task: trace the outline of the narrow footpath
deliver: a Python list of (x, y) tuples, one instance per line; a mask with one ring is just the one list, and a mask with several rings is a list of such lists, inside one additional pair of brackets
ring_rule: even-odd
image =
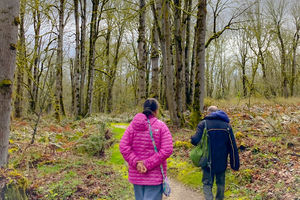
[(169, 179), (170, 183), (171, 190), (171, 194), (170, 197), (166, 197), (164, 196), (163, 200), (204, 200), (204, 199), (203, 195), (192, 190), (188, 188), (179, 182), (173, 179)]

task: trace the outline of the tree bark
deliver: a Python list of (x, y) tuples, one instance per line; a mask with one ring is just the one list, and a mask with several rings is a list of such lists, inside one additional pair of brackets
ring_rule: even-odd
[(31, 63), (32, 67), (30, 68), (33, 69), (33, 76), (31, 75), (33, 78), (32, 93), (31, 91), (32, 97), (31, 95), (30, 105), (31, 111), (35, 112), (36, 110), (38, 95), (38, 76), (39, 72), (40, 52), (40, 39), (41, 19), (40, 6), (40, 2), (39, 0), (35, 0), (34, 3), (33, 14), (34, 22), (33, 20), (34, 30), (34, 44), (33, 57)]
[(86, 102), (85, 115), (89, 116), (91, 114), (92, 110), (93, 90), (94, 77), (95, 57), (95, 50), (96, 42), (98, 35), (97, 29), (98, 21), (98, 14), (99, 0), (92, 0), (92, 5), (93, 3), (92, 10), (92, 14), (90, 28), (90, 39), (89, 58), (88, 78), (88, 84)]
[(194, 99), (193, 108), (195, 112), (199, 112), (201, 114), (203, 113), (205, 86), (204, 88), (205, 82), (205, 47), (206, 25), (206, 19), (207, 9), (206, 11), (207, 1), (205, 0), (199, 0), (198, 2), (197, 23), (196, 36), (195, 34), (196, 44), (196, 61), (195, 86)]
[(176, 52), (175, 56), (176, 76), (176, 96), (177, 110), (179, 118), (182, 118), (181, 114), (183, 111), (184, 97), (185, 93), (184, 88), (185, 90), (184, 83), (184, 78), (185, 72), (183, 62), (184, 57), (183, 52), (182, 34), (181, 25), (181, 0), (174, 0), (175, 9), (174, 18), (174, 28), (175, 48)]
[(192, 5), (192, 0), (185, 0), (185, 11), (186, 9), (188, 13), (184, 15), (186, 16), (185, 21), (185, 30), (186, 28), (185, 35), (185, 43), (186, 41), (184, 52), (185, 71), (185, 91), (186, 101), (186, 105), (190, 105), (192, 101), (191, 97), (190, 93), (191, 95), (190, 80), (191, 82), (190, 75), (190, 61), (191, 53), (190, 48), (191, 44), (190, 39), (190, 33), (191, 19)]
[(158, 36), (157, 31), (155, 23), (153, 25), (151, 39), (152, 37), (151, 44), (151, 54), (152, 72), (152, 79), (151, 84), (152, 82), (151, 88), (151, 92), (150, 96), (154, 98), (158, 99), (159, 95), (159, 53)]
[(22, 107), (23, 101), (23, 87), (24, 75), (25, 69), (29, 66), (27, 66), (26, 45), (25, 33), (24, 22), (26, 4), (26, 0), (21, 0), (20, 3), (20, 16), (19, 37), (18, 47), (17, 62), (17, 79), (16, 94), (16, 98), (14, 104), (15, 112), (15, 116), (16, 118), (20, 118), (22, 116), (23, 106)]
[(55, 101), (55, 116), (58, 121), (60, 121), (61, 117), (60, 118), (61, 114), (65, 116), (65, 111), (63, 101), (63, 53), (63, 49), (64, 21), (64, 17), (65, 5), (66, 1), (64, 0), (59, 0), (60, 3), (58, 11), (59, 15), (59, 26), (58, 30), (57, 47), (56, 69), (56, 82)]
[[(106, 42), (106, 67), (109, 75), (109, 70), (111, 66), (110, 61), (110, 46), (111, 36), (112, 28), (110, 20), (112, 19), (107, 19), (107, 25)], [(105, 98), (104, 102), (105, 104), (105, 112), (111, 113), (111, 104), (112, 105), (109, 101), (113, 100), (108, 96), (112, 95), (112, 87), (110, 90), (110, 81), (108, 76), (107, 78), (107, 82), (108, 80), (107, 87), (105, 93), (104, 92)], [(111, 94), (108, 93), (110, 92)], [(108, 105), (109, 103), (110, 105)]]
[(167, 1), (163, 1), (162, 6), (163, 24), (162, 28), (163, 36), (162, 35), (163, 40), (161, 43), (162, 53), (163, 51), (163, 62), (165, 71), (166, 79), (166, 94), (167, 104), (170, 114), (171, 119), (174, 125), (176, 126), (180, 126), (180, 122), (178, 116), (176, 104), (174, 97), (175, 97), (174, 84), (174, 70), (172, 66), (172, 62), (171, 47), (171, 32), (169, 18), (169, 2)]
[(145, 86), (146, 80), (146, 73), (147, 57), (145, 29), (145, 15), (146, 13), (145, 0), (139, 0), (139, 26), (138, 30), (139, 34), (138, 41), (138, 55), (139, 59), (138, 70), (139, 79), (138, 80), (138, 87), (139, 101), (143, 101), (146, 97), (146, 84)]
[(6, 165), (8, 161), (8, 148), (9, 142), (10, 124), (11, 102), (14, 75), (16, 58), (16, 50), (17, 42), (18, 26), (17, 28), (18, 23), (19, 1), (17, 0), (2, 0), (0, 3), (1, 12), (0, 13), (0, 28), (1, 26), (0, 35), (0, 114), (1, 112), (0, 119), (0, 168)]
[(80, 37), (79, 18), (79, 9), (78, 0), (74, 0), (74, 14), (76, 31), (75, 36), (76, 43), (75, 52), (74, 71), (74, 97), (75, 95), (74, 102), (74, 114), (77, 118), (78, 117), (80, 108), (80, 85)]
[(279, 23), (276, 28), (277, 28), (277, 35), (279, 40), (280, 46), (281, 61), (280, 65), (281, 67), (281, 71), (282, 79), (281, 86), (282, 92), (281, 90), (282, 96), (284, 96), (286, 99), (288, 96), (288, 85), (287, 87), (288, 81), (287, 77), (286, 64), (286, 54), (285, 45), (282, 36), (281, 31), (281, 27), (280, 29)]
[(79, 115), (84, 115), (84, 90), (85, 86), (86, 68), (86, 49), (85, 45), (86, 41), (86, 11), (87, 7), (86, 6), (86, 0), (80, 0), (81, 16), (81, 25), (80, 30), (81, 34), (80, 57), (80, 81), (79, 99), (79, 109), (78, 111)]
[(110, 69), (110, 73), (108, 79), (109, 80), (108, 83), (107, 100), (107, 107), (106, 109), (109, 114), (112, 110), (112, 101), (113, 97), (112, 95), (112, 91), (116, 77), (116, 73), (118, 65), (119, 59), (119, 53), (122, 41), (123, 34), (124, 28), (122, 24), (120, 28), (119, 27), (119, 32), (117, 42), (115, 56), (114, 58), (112, 67)]
[(294, 96), (294, 91), (296, 79), (296, 71), (297, 63), (296, 59), (297, 55), (297, 49), (299, 44), (299, 40), (300, 36), (299, 37), (300, 27), (300, 19), (299, 15), (297, 18), (295, 15), (295, 19), (296, 31), (294, 35), (292, 49), (292, 64), (291, 81), (290, 86), (291, 96)]

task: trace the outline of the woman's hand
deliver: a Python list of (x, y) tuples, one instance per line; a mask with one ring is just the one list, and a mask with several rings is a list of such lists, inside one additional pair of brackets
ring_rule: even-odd
[(137, 169), (139, 172), (140, 173), (146, 173), (147, 171), (147, 169), (144, 164), (143, 161), (138, 161), (137, 164)]

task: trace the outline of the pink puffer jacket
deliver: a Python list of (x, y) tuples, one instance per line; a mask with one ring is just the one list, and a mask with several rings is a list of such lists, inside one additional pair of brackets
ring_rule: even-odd
[[(120, 151), (125, 159), (128, 163), (129, 167), (129, 180), (132, 184), (143, 185), (156, 185), (161, 184), (163, 180), (160, 168), (160, 164), (163, 164), (164, 173), (166, 174), (167, 168), (167, 164), (166, 159), (172, 154), (173, 150), (172, 136), (168, 128), (165, 123), (152, 116), (149, 117), (152, 128), (153, 135), (156, 145), (158, 149), (158, 153), (155, 153), (151, 138), (149, 131), (149, 127), (147, 121), (147, 117), (143, 114), (139, 112), (134, 118), (125, 132), (120, 142)], [(147, 172), (143, 174), (139, 173), (136, 168), (137, 161), (143, 160), (145, 165), (147, 169)]]

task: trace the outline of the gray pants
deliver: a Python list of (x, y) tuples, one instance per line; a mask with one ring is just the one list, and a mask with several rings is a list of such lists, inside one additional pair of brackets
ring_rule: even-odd
[(222, 200), (224, 199), (225, 181), (225, 172), (214, 174), (211, 175), (209, 170), (202, 169), (203, 173), (202, 184), (203, 182), (203, 189), (204, 195), (206, 200), (211, 200), (215, 199), (213, 197), (212, 189), (214, 181), (215, 176), (216, 178), (217, 192), (216, 196), (216, 200)]
[(138, 200), (162, 200), (162, 195), (163, 191), (162, 184), (158, 185), (136, 185), (134, 184), (135, 199)]

